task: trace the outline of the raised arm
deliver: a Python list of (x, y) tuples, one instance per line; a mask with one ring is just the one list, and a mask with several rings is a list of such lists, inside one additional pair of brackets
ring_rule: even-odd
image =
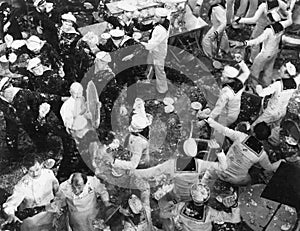
[(251, 24), (255, 24), (262, 14), (263, 14), (266, 7), (266, 4), (264, 3), (262, 3), (258, 8), (253, 17), (247, 18), (237, 18), (236, 21), (238, 23)]
[(266, 28), (268, 29), (265, 29), (263, 33), (261, 35), (254, 39), (250, 40), (246, 40), (245, 42), (246, 46), (250, 46), (257, 45), (263, 42), (267, 39), (270, 37), (268, 36), (273, 36), (273, 33), (271, 28)]

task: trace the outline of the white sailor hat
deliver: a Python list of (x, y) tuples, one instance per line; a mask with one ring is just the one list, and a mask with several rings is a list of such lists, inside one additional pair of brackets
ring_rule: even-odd
[(128, 3), (124, 1), (120, 1), (118, 4), (118, 8), (122, 9), (121, 10), (129, 12), (133, 12), (137, 10), (137, 7), (133, 5), (129, 4)]
[(0, 91), (2, 91), (3, 87), (7, 84), (10, 79), (9, 77), (3, 77), (0, 81)]
[(142, 202), (141, 201), (137, 196), (133, 194), (128, 200), (128, 203), (130, 208), (134, 214), (138, 214), (141, 213), (141, 212), (143, 208)]
[(233, 66), (226, 65), (224, 68), (223, 72), (222, 72), (224, 76), (228, 77), (229, 78), (236, 78), (238, 76), (239, 72), (236, 68), (232, 67)]
[(37, 66), (41, 63), (41, 59), (37, 57), (36, 57), (34, 58), (33, 58), (28, 61), (27, 70), (29, 70), (29, 71), (36, 67)]
[(197, 203), (202, 204), (206, 202), (210, 197), (210, 190), (208, 186), (204, 184), (200, 183), (196, 183), (191, 186), (191, 196), (194, 202)]
[(34, 3), (34, 7), (37, 7), (42, 5), (46, 3), (46, 0), (35, 0)]
[(112, 38), (122, 38), (125, 34), (126, 33), (122, 30), (118, 29), (114, 29), (110, 31), (109, 34), (110, 34)]
[(29, 37), (26, 41), (26, 45), (29, 50), (34, 50), (40, 48), (44, 45), (46, 41), (41, 40), (38, 36), (33, 35)]
[(26, 41), (24, 40), (14, 40), (11, 45), (11, 48), (16, 50), (20, 48), (21, 47), (26, 44)]
[(96, 54), (96, 58), (103, 61), (108, 63), (111, 62), (111, 57), (109, 53), (108, 52), (100, 51)]
[(159, 17), (167, 17), (169, 13), (169, 11), (165, 8), (156, 8), (155, 11), (155, 15)]
[(290, 76), (295, 76), (296, 74), (296, 67), (290, 62), (288, 62), (285, 64), (286, 70)]
[(74, 23), (78, 22), (77, 21), (75, 16), (70, 12), (67, 13), (62, 15), (61, 17), (63, 20), (70, 21)]
[(197, 145), (196, 141), (192, 138), (190, 138), (186, 140), (185, 141), (183, 145), (183, 147), (184, 153), (188, 156), (195, 157), (197, 154)]
[(130, 126), (130, 130), (134, 131), (138, 131), (142, 130), (148, 126), (152, 124), (151, 123), (148, 119), (148, 118), (139, 114), (134, 114), (132, 117), (131, 123)]

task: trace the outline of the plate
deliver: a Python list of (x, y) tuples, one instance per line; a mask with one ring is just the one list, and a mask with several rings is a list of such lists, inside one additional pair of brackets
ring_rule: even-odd
[(175, 108), (174, 107), (174, 106), (170, 104), (164, 107), (164, 109), (165, 113), (169, 113), (173, 112)]
[(170, 97), (166, 97), (163, 99), (163, 103), (166, 105), (170, 105), (174, 104), (174, 99)]
[(102, 33), (101, 36), (102, 39), (109, 39), (111, 37), (109, 33)]
[(290, 144), (288, 145), (293, 145), (294, 146), (298, 144), (298, 143), (294, 138), (290, 136), (286, 136), (285, 139), (286, 143)]
[(139, 32), (134, 32), (132, 36), (135, 40), (138, 40), (142, 38), (142, 34)]
[(202, 108), (202, 104), (199, 102), (192, 102), (191, 104), (191, 108), (195, 110), (201, 110)]

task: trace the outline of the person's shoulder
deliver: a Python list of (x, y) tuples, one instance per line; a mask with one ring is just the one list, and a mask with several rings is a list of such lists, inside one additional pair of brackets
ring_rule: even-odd
[(25, 187), (25, 188), (31, 185), (32, 181), (32, 178), (27, 174), (21, 178), (19, 182), (15, 185), (15, 188), (21, 188)]

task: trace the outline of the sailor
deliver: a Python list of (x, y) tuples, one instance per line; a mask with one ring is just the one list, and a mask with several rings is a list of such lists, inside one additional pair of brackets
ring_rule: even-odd
[[(166, 74), (164, 70), (164, 66), (168, 48), (167, 42), (168, 44), (169, 32), (170, 22), (168, 18), (169, 12), (166, 8), (156, 8), (154, 22), (155, 21), (156, 25), (151, 32), (149, 41), (146, 43), (142, 42), (146, 49), (149, 50), (148, 60), (148, 64), (152, 64), (154, 66), (154, 70), (156, 78), (156, 88), (158, 95), (164, 95), (167, 93), (168, 89)], [(149, 72), (149, 77), (151, 74)]]
[(223, 205), (224, 203), (225, 207), (231, 208), (231, 212), (220, 211), (216, 210), (206, 204), (210, 197), (210, 190), (207, 185), (198, 183), (199, 184), (193, 184), (190, 189), (190, 192), (192, 200), (185, 202), (179, 202), (173, 201), (169, 203), (170, 208), (169, 211), (165, 211), (160, 215), (164, 218), (171, 218), (170, 222), (168, 222), (169, 230), (174, 230), (192, 231), (196, 230), (207, 231), (212, 231), (213, 229), (212, 222), (222, 223), (227, 222), (233, 223), (237, 223), (241, 222), (240, 211), (237, 200), (237, 195), (233, 194), (230, 200), (224, 200)]
[(259, 54), (255, 58), (251, 67), (251, 74), (258, 80), (262, 71), (263, 73), (263, 83), (267, 86), (271, 83), (273, 75), (273, 69), (276, 58), (280, 48), (280, 45), (283, 33), (288, 26), (292, 25), (292, 14), (289, 10), (287, 20), (276, 22), (266, 27), (262, 34), (256, 38), (251, 40), (247, 40), (243, 43), (247, 46), (251, 46), (258, 45), (262, 43), (262, 48)]
[(220, 93), (219, 97), (216, 103), (214, 108), (209, 115), (210, 118), (215, 119), (219, 117), (219, 122), (225, 126), (229, 126), (236, 121), (240, 112), (241, 100), (241, 96), (245, 88), (245, 81), (249, 78), (250, 72), (247, 66), (243, 60), (241, 54), (236, 54), (234, 59), (238, 62), (241, 72), (237, 69), (231, 66), (225, 66), (223, 71), (221, 81), (222, 79), (223, 86)]
[[(253, 17), (247, 18), (236, 17), (235, 20), (236, 23), (252, 24), (256, 24), (254, 29), (252, 32), (251, 39), (254, 39), (261, 35), (267, 26), (271, 24), (271, 23), (278, 22), (285, 18), (287, 14), (287, 5), (284, 1), (278, 0), (267, 0), (267, 1), (260, 4)], [(252, 47), (250, 61), (253, 62), (255, 58), (258, 54), (260, 51), (260, 47), (261, 46), (257, 45)]]
[(222, 180), (234, 184), (239, 185), (243, 185), (247, 184), (252, 181), (248, 171), (255, 163), (259, 163), (265, 170), (270, 171), (276, 171), (282, 161), (282, 160), (276, 161), (278, 162), (271, 163), (267, 154), (264, 149), (262, 141), (267, 140), (271, 133), (270, 127), (264, 122), (259, 123), (254, 127), (252, 135), (230, 129), (218, 123), (209, 117), (206, 121), (213, 128), (234, 142), (230, 147), (226, 155), (227, 163), (227, 168), (223, 171), (212, 171), (208, 170), (202, 179), (202, 183), (208, 184), (211, 173), (215, 176), (211, 178), (213, 180), (216, 175)]
[(263, 89), (261, 85), (256, 85), (256, 91), (259, 96), (264, 97), (270, 95), (272, 95), (268, 102), (267, 106), (263, 112), (251, 126), (253, 127), (257, 124), (261, 122), (265, 122), (270, 125), (270, 124), (275, 123), (278, 127), (282, 119), (286, 114), (287, 107), (290, 99), (294, 93), (298, 89), (300, 82), (300, 75), (297, 75), (296, 68), (291, 62), (287, 62), (281, 66), (280, 71), (279, 69), (280, 78), (270, 85)]

